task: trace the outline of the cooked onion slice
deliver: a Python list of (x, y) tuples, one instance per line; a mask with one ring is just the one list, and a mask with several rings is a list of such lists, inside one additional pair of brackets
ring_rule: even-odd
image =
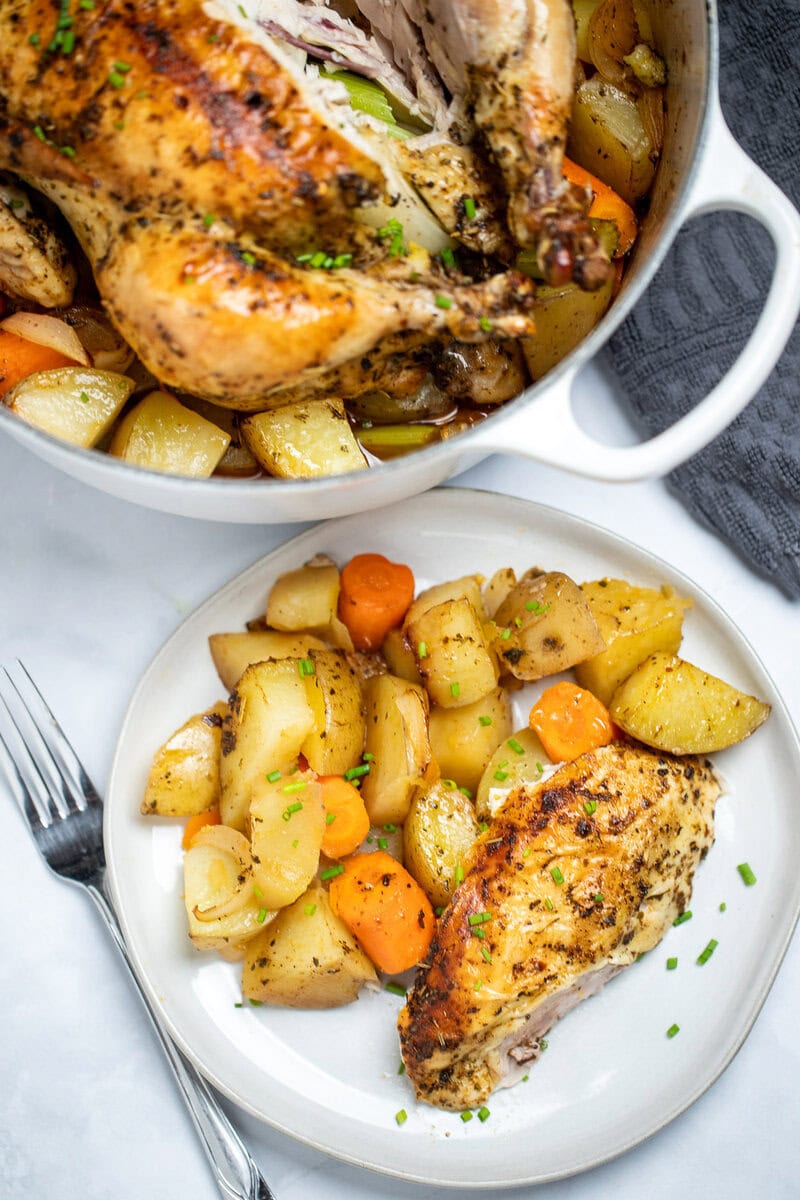
[[(236, 867), (235, 881), (232, 890), (218, 902), (202, 909), (196, 905), (192, 908), (193, 914), (200, 922), (211, 922), (234, 913), (245, 906), (252, 898), (252, 862), (250, 844), (241, 832), (223, 825), (202, 827), (192, 840), (192, 848), (201, 845), (208, 846), (223, 855), (234, 860)], [(225, 871), (226, 864), (221, 864), (220, 877)]]
[(133, 360), (134, 352), (117, 331), (103, 311), (94, 307), (83, 305), (75, 305), (63, 311), (62, 315), (76, 333), (81, 343), (91, 356), (93, 364), (100, 369), (118, 372), (124, 374)]
[(628, 73), (622, 58), (629, 55), (639, 40), (637, 22), (632, 0), (602, 0), (592, 16), (589, 25), (588, 43), (591, 60), (602, 76), (618, 86), (623, 86)]
[(0, 327), (26, 340), (51, 348), (83, 366), (92, 366), (92, 359), (73, 328), (61, 319), (48, 315), (20, 311), (13, 314), (0, 323)]

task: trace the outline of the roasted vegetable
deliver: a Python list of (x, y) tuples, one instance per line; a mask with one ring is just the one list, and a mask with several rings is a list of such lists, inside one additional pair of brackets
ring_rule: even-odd
[(241, 423), (242, 435), (249, 449), (261, 465), (272, 475), (284, 478), (310, 478), (335, 475), (365, 469), (367, 463), (350, 429), (341, 401), (330, 399), (297, 402), (244, 418)]
[(311, 772), (298, 772), (274, 781), (264, 776), (257, 777), (252, 786), (249, 817), (253, 865), (253, 880), (258, 889), (257, 894), (266, 908), (279, 909), (291, 904), (307, 889), (317, 870), (325, 826), (325, 815), (320, 786)]
[(523, 783), (534, 783), (542, 777), (544, 766), (550, 762), (538, 736), (531, 728), (526, 727), (516, 731), (500, 743), (486, 767), (479, 782), (475, 799), (476, 815), (482, 820), (487, 820), (503, 805), (507, 791)]
[(307, 658), (311, 649), (326, 650), (325, 643), (315, 636), (305, 633), (293, 633), (271, 630), (224, 633), (209, 635), (209, 649), (220, 680), (229, 692), (233, 689), (247, 666), (272, 658)]
[(575, 96), (570, 129), (569, 154), (575, 161), (599, 177), (631, 205), (651, 187), (655, 171), (656, 148), (650, 142), (635, 102), (622, 89), (596, 75), (579, 86)]
[(238, 831), (219, 825), (203, 828), (195, 837), (184, 857), (184, 897), (189, 927), (189, 936), (199, 950), (234, 950), (244, 942), (259, 933), (275, 914), (267, 910), (254, 892), (250, 848), (246, 838)]
[(476, 789), (487, 764), (498, 744), (511, 734), (511, 708), (507, 690), (497, 688), (473, 703), (459, 708), (433, 708), (430, 713), (429, 728), (432, 754), (443, 776), (472, 791)]
[(340, 590), (340, 578), (338, 568), (328, 560), (322, 559), (282, 575), (275, 581), (268, 598), (266, 616), (267, 625), (282, 631), (311, 633), (341, 649), (352, 651), (354, 647), (349, 632), (338, 617), (338, 602)]
[(482, 621), (471, 600), (463, 597), (434, 605), (407, 623), (407, 635), (415, 654), (420, 675), (433, 702), (442, 707), (459, 707), (479, 701), (496, 687), (498, 676), (496, 659), (490, 652)]
[(523, 681), (534, 681), (566, 669), (600, 652), (605, 646), (589, 607), (578, 585), (561, 572), (540, 573), (535, 570), (525, 574), (510, 592), (495, 614), (496, 633), (492, 643), (504, 669)]
[(301, 750), (313, 770), (322, 775), (339, 775), (358, 764), (363, 750), (365, 729), (363, 700), (357, 674), (343, 651), (311, 650), (307, 658), (299, 661), (298, 668), (303, 670), (307, 699), (314, 716), (314, 726), (302, 744)]
[(420, 785), (430, 766), (431, 755), (428, 731), (428, 701), (423, 689), (409, 682), (387, 674), (373, 677), (365, 684), (366, 722), (366, 745), (365, 756), (369, 770), (363, 773), (361, 791), (373, 825), (401, 824), (406, 817), (415, 789)]
[(109, 446), (109, 453), (133, 465), (155, 471), (198, 478), (209, 478), (223, 456), (231, 440), (230, 434), (185, 406), (167, 392), (154, 391), (142, 399), (119, 423)]
[(446, 906), (463, 870), (462, 863), (467, 852), (479, 834), (479, 826), (472, 801), (451, 781), (441, 780), (431, 787), (418, 793), (413, 801), (404, 825), (404, 857), (407, 868), (424, 890), (434, 906)]
[(17, 384), (3, 399), (7, 407), (28, 423), (55, 437), (85, 448), (95, 446), (111, 426), (133, 390), (133, 382), (126, 376), (86, 367), (60, 367), (31, 374)]
[(176, 817), (202, 813), (218, 805), (220, 797), (220, 748), (222, 724), (226, 709), (225, 702), (219, 702), (210, 709), (194, 715), (161, 746), (153, 758), (141, 806), (142, 813)]

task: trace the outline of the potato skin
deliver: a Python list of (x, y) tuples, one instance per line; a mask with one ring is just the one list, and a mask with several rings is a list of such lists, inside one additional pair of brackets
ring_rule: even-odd
[(656, 653), (639, 666), (614, 694), (610, 709), (612, 719), (626, 732), (645, 744), (674, 755), (705, 754), (724, 749), (748, 737), (769, 716), (770, 706), (678, 657)]
[(582, 584), (580, 588), (588, 603), (606, 645), (605, 650), (575, 666), (575, 673), (578, 683), (608, 705), (616, 690), (638, 665), (654, 653), (676, 654), (681, 644), (684, 612), (693, 605), (691, 600), (680, 596), (670, 587), (666, 585), (659, 589), (634, 586), (623, 580), (606, 578)]
[(507, 690), (497, 688), (478, 701), (460, 708), (432, 708), (429, 723), (429, 732), (433, 756), (443, 777), (455, 780), (457, 784), (474, 792), (495, 749), (511, 732), (511, 707)]
[(257, 630), (257, 631), (222, 633), (209, 635), (209, 648), (217, 673), (228, 692), (232, 691), (246, 668), (254, 663), (273, 658), (307, 657), (310, 649), (325, 649), (325, 644), (313, 635), (306, 633), (292, 633), (275, 630)]
[(154, 756), (141, 805), (141, 813), (175, 817), (185, 817), (207, 811), (220, 803), (220, 749), (223, 719), (227, 710), (224, 702), (219, 702), (210, 709), (194, 715), (161, 746)]
[(474, 703), (495, 689), (498, 678), (498, 668), (485, 634), (482, 614), (467, 597), (448, 599), (428, 609), (408, 623), (408, 637), (416, 657), (418, 670), (431, 700), (440, 707), (455, 708)]
[(456, 886), (457, 869), (480, 832), (472, 802), (466, 795), (455, 787), (440, 781), (427, 790), (419, 792), (412, 803), (404, 828), (404, 854), (406, 867), (426, 893), (434, 906), (446, 906)]
[(492, 643), (503, 667), (519, 679), (533, 681), (565, 670), (603, 650), (605, 645), (589, 607), (578, 585), (564, 573), (529, 571), (519, 581), (498, 608), (494, 618), (497, 630)]
[(377, 980), (375, 969), (345, 925), (331, 910), (327, 890), (316, 880), (304, 894), (291, 905), (281, 911), (271, 925), (247, 944), (242, 980), (242, 993), (245, 998), (267, 1004), (319, 1009), (337, 1007), (352, 1002), (365, 982)]

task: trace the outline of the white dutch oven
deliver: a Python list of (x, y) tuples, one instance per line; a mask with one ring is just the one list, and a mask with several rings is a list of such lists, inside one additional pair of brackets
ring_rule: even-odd
[[(493, 453), (515, 454), (606, 481), (628, 481), (664, 474), (702, 448), (741, 412), (765, 381), (779, 357), (800, 312), (800, 217), (789, 200), (735, 143), (720, 112), (717, 89), (718, 39), (716, 5), (699, 0), (675, 0), (652, 6), (656, 41), (667, 60), (670, 80), (667, 132), (649, 214), (621, 295), (591, 335), (548, 376), (472, 430), (368, 471), (314, 481), (245, 480), (191, 480), (142, 471), (102, 454), (73, 448), (24, 424), (0, 405), (0, 424), (12, 436), (42, 458), (75, 477), (108, 493), (158, 510), (198, 518), (247, 523), (320, 520), (380, 507), (429, 489)], [(570, 400), (575, 377), (626, 317), (656, 272), (684, 221), (722, 208), (743, 212), (764, 224), (775, 244), (776, 258), (772, 282), (761, 316), (739, 357), (717, 386), (688, 414), (659, 435), (639, 445), (615, 448), (593, 440), (576, 422)]]

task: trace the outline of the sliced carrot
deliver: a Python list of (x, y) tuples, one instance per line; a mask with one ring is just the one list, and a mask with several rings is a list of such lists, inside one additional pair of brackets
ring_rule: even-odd
[(530, 712), (529, 726), (538, 734), (546, 752), (553, 762), (572, 761), (587, 751), (607, 744), (619, 736), (606, 707), (591, 693), (570, 682), (564, 681), (547, 688)]
[(370, 651), (379, 649), (388, 631), (400, 624), (413, 599), (415, 586), (413, 573), (408, 566), (391, 562), (380, 554), (360, 554), (351, 559), (341, 572), (338, 614), (350, 633), (357, 650)]
[(67, 366), (75, 366), (75, 362), (57, 351), (20, 337), (6, 330), (0, 330), (0, 399), (18, 383), (35, 372)]
[(620, 258), (631, 249), (637, 237), (638, 227), (633, 209), (615, 192), (606, 184), (573, 161), (564, 156), (563, 165), (563, 174), (572, 183), (582, 187), (587, 187), (593, 192), (593, 199), (589, 211), (589, 217), (613, 221), (617, 226), (619, 239), (614, 258)]
[(432, 938), (435, 922), (433, 910), (427, 896), (406, 869), (386, 852), (379, 850), (372, 853), (356, 854), (343, 861), (344, 872), (332, 879), (330, 887), (330, 902), (334, 911), (350, 929), (374, 964), (387, 973), (400, 973), (424, 959)]
[(326, 816), (326, 824), (321, 847), (323, 853), (330, 858), (339, 859), (353, 853), (367, 836), (370, 826), (370, 820), (363, 800), (357, 789), (341, 776), (319, 776), (318, 781), (322, 789), (322, 798)]
[(213, 808), (208, 811), (193, 815), (188, 818), (185, 826), (182, 841), (182, 845), (184, 849), (189, 849), (196, 834), (204, 827), (210, 825), (219, 825), (221, 822), (220, 812), (218, 808)]

